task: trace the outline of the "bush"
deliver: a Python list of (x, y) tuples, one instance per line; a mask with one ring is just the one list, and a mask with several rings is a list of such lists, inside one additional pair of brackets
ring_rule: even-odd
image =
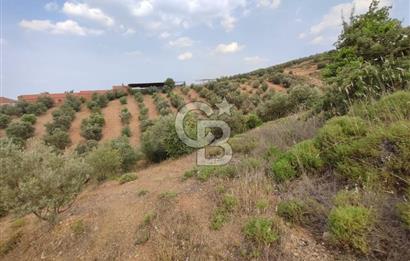
[(89, 153), (86, 158), (86, 162), (92, 167), (92, 177), (100, 183), (108, 178), (116, 176), (120, 172), (121, 168), (121, 157), (119, 151), (115, 149), (108, 145), (100, 146)]
[(112, 149), (117, 150), (119, 154), (120, 158), (120, 162), (121, 168), (123, 172), (129, 171), (133, 167), (140, 157), (140, 156), (132, 147), (129, 143), (129, 140), (125, 137), (121, 137), (112, 141), (111, 140), (111, 145)]
[(180, 96), (174, 93), (170, 93), (170, 100), (171, 104), (174, 108), (178, 109), (184, 105), (184, 99)]
[(38, 103), (41, 103), (45, 105), (48, 109), (53, 107), (54, 105), (54, 101), (50, 96), (46, 95), (41, 95), (37, 100)]
[(6, 130), (6, 133), (9, 138), (13, 138), (17, 139), (26, 140), (29, 138), (33, 137), (35, 129), (34, 128), (30, 123), (24, 122), (13, 122), (8, 125), (8, 126)]
[(297, 172), (294, 163), (294, 159), (292, 155), (288, 153), (282, 155), (272, 164), (271, 169), (271, 170), (273, 174), (273, 178), (278, 182), (282, 182), (290, 180), (295, 178), (299, 176), (300, 173)]
[(65, 131), (58, 129), (57, 129), (51, 134), (47, 134), (44, 136), (44, 140), (47, 145), (53, 146), (58, 149), (61, 150), (63, 150), (71, 144), (71, 140), (68, 133)]
[(121, 111), (120, 116), (122, 124), (129, 124), (130, 122), (130, 120), (132, 116), (130, 112), (129, 112), (127, 108), (123, 108)]
[(248, 129), (253, 129), (260, 126), (263, 123), (261, 119), (255, 114), (250, 114), (247, 116), (246, 125)]
[(21, 117), (21, 121), (30, 123), (30, 124), (34, 125), (36, 123), (37, 119), (35, 115), (33, 114), (25, 114)]
[(78, 155), (82, 155), (87, 154), (93, 150), (94, 149), (98, 147), (98, 141), (94, 140), (88, 140), (86, 141), (81, 143), (77, 145), (76, 149), (75, 150)]
[(131, 130), (129, 126), (126, 126), (122, 128), (121, 135), (127, 137), (131, 137), (132, 135)]
[(300, 224), (304, 222), (304, 217), (305, 207), (303, 202), (299, 200), (286, 200), (288, 201), (283, 201), (278, 204), (277, 208), (277, 212), (279, 216), (290, 222), (294, 223), (298, 223)]
[(121, 97), (119, 100), (122, 105), (123, 105), (127, 104), (127, 98), (125, 97)]
[[(166, 117), (161, 117), (151, 126), (143, 133), (142, 140), (142, 150), (148, 159), (154, 162), (159, 162), (168, 158), (169, 157), (177, 157), (188, 153), (192, 151), (192, 149), (183, 143), (179, 138), (176, 132), (175, 127), (175, 119), (171, 116), (164, 116)], [(193, 133), (195, 127), (188, 121), (185, 122), (186, 129), (188, 133)]]
[(297, 108), (300, 110), (304, 110), (313, 108), (319, 101), (320, 96), (319, 95), (319, 91), (315, 88), (309, 86), (303, 85), (296, 85), (290, 89), (289, 93), (289, 97), (291, 105), (291, 107)]
[(264, 121), (269, 121), (277, 119), (286, 116), (288, 113), (293, 111), (294, 107), (289, 98), (289, 95), (281, 93), (275, 93), (272, 98), (266, 101), (260, 105), (258, 106), (257, 111), (258, 116)]
[(278, 229), (274, 227), (273, 220), (265, 218), (251, 218), (246, 223), (243, 230), (246, 238), (258, 244), (263, 245), (270, 245), (275, 242), (279, 240), (279, 233)]
[(306, 140), (293, 146), (289, 151), (292, 155), (294, 160), (293, 164), (296, 165), (299, 171), (305, 171), (313, 173), (318, 170), (322, 168), (324, 164), (320, 156), (320, 151), (316, 148), (313, 140)]
[(0, 159), (2, 168), (0, 181), (1, 195), (5, 200), (10, 208), (21, 214), (33, 213), (38, 217), (49, 222), (54, 223), (58, 215), (69, 207), (80, 191), (90, 172), (89, 166), (80, 159), (70, 155), (55, 154), (51, 148), (38, 141), (34, 141), (26, 150), (19, 150), (14, 147), (6, 146), (0, 148)]
[(98, 141), (101, 140), (102, 136), (102, 129), (105, 124), (105, 120), (102, 114), (100, 113), (92, 113), (88, 119), (84, 119), (81, 124), (81, 136), (88, 140), (94, 140)]
[(39, 102), (35, 103), (30, 103), (26, 108), (25, 113), (30, 114), (34, 114), (38, 116), (46, 112), (47, 110), (47, 106), (42, 103), (38, 103)]
[(1, 113), (0, 114), (0, 129), (8, 128), (7, 127), (8, 125), (11, 121), (11, 117), (5, 114)]
[(334, 242), (342, 245), (343, 246), (349, 246), (363, 253), (368, 253), (368, 245), (367, 238), (370, 231), (372, 230), (374, 222), (374, 218), (370, 210), (366, 208), (362, 207), (348, 206), (340, 207), (333, 208), (329, 215), (328, 220), (328, 226), (331, 238)]
[(122, 184), (120, 185), (130, 182), (134, 181), (139, 178), (138, 177), (135, 173), (129, 173), (125, 174), (122, 174), (124, 175), (120, 176), (119, 180), (119, 184)]
[(65, 100), (64, 105), (71, 107), (74, 111), (79, 112), (81, 108), (81, 104), (82, 104), (79, 98), (74, 96), (73, 95), (68, 93), (66, 96)]
[(164, 83), (165, 87), (167, 87), (171, 89), (175, 88), (176, 83), (175, 82), (172, 78), (167, 78)]

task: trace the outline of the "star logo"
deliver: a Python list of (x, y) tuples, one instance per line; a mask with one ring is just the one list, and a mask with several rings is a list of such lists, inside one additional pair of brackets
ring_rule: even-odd
[(222, 102), (218, 104), (215, 105), (219, 108), (217, 109), (219, 109), (218, 116), (220, 116), (224, 114), (231, 115), (231, 110), (233, 106), (233, 105), (228, 103), (225, 97)]

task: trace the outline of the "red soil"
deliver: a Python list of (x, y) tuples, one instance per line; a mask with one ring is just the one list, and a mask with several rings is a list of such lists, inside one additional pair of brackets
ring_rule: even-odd
[(141, 135), (140, 131), (139, 114), (139, 108), (135, 100), (132, 96), (128, 96), (127, 99), (127, 103), (126, 107), (127, 107), (132, 116), (129, 126), (131, 130), (132, 135), (129, 140), (131, 144), (135, 146), (139, 144), (140, 140), (140, 135)]
[(102, 112), (104, 116), (105, 121), (105, 125), (103, 129), (102, 134), (103, 134), (102, 141), (109, 141), (117, 138), (121, 136), (122, 126), (121, 120), (119, 116), (122, 108), (122, 106), (119, 100), (115, 100), (110, 102), (106, 108), (102, 109)]
[(153, 99), (151, 95), (144, 95), (144, 103), (145, 105), (148, 109), (148, 118), (152, 120), (157, 118), (158, 116), (159, 115), (155, 105)]
[(76, 113), (75, 118), (71, 125), (71, 127), (69, 131), (70, 138), (72, 143), (70, 148), (73, 148), (79, 144), (84, 139), (81, 135), (81, 124), (83, 120), (89, 117), (91, 113), (89, 109), (84, 106), (83, 105), (80, 111)]
[(56, 110), (58, 108), (56, 107), (49, 109), (46, 113), (38, 117), (37, 116), (37, 120), (34, 126), (35, 130), (35, 132), (34, 137), (41, 138), (46, 134), (46, 129), (45, 124), (51, 122), (53, 118), (52, 116), (52, 112)]

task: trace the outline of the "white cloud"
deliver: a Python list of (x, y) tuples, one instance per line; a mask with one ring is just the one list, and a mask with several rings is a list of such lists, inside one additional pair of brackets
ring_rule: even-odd
[(159, 36), (160, 38), (165, 39), (170, 37), (171, 36), (170, 33), (166, 32), (162, 32)]
[(260, 5), (258, 6), (270, 7), (274, 9), (278, 8), (280, 6), (281, 2), (281, 0), (259, 0), (258, 4)]
[(178, 56), (178, 60), (184, 61), (192, 59), (193, 55), (191, 52), (187, 52), (183, 53)]
[[(321, 44), (329, 42), (337, 38), (335, 37), (340, 33), (341, 27), (343, 23), (342, 17), (348, 19), (353, 9), (356, 15), (365, 13), (368, 9), (372, 1), (373, 0), (351, 0), (351, 1), (339, 4), (332, 7), (322, 18), (320, 22), (310, 27), (309, 31), (299, 34), (299, 39), (304, 39), (308, 37), (310, 38), (310, 43), (315, 44)], [(393, 0), (380, 0), (380, 6), (386, 6), (391, 5)]]
[(234, 17), (230, 15), (226, 16), (221, 22), (221, 24), (226, 31), (228, 32), (233, 30), (235, 26), (237, 19)]
[(92, 8), (87, 5), (88, 4), (76, 3), (66, 2), (63, 8), (63, 12), (69, 15), (74, 16), (80, 17), (95, 21), (100, 23), (106, 26), (113, 26), (115, 22), (114, 23), (114, 19), (104, 13), (101, 9), (97, 8)]
[(241, 50), (244, 46), (239, 45), (237, 42), (233, 42), (229, 44), (220, 44), (215, 48), (215, 52), (218, 53), (224, 54), (235, 53)]
[(245, 56), (244, 61), (251, 64), (261, 64), (267, 62), (267, 59), (259, 57), (260, 56), (254, 56), (250, 57), (246, 57)]
[(188, 47), (192, 46), (194, 42), (191, 38), (187, 37), (180, 37), (173, 41), (170, 41), (169, 44), (170, 46), (175, 47), (181, 48)]
[(133, 35), (137, 32), (133, 29), (131, 28), (128, 28), (128, 30), (127, 28), (123, 34), (124, 36), (128, 36)]
[(67, 20), (62, 22), (53, 23), (49, 20), (33, 20), (29, 21), (23, 20), (18, 24), (23, 28), (28, 30), (39, 31), (45, 32), (53, 34), (67, 34), (83, 36), (90, 35), (99, 35), (104, 32), (100, 30), (95, 30), (82, 27), (76, 22), (71, 20)]
[(55, 2), (51, 2), (47, 3), (44, 7), (47, 11), (51, 12), (53, 11), (57, 11), (59, 9), (59, 5)]
[(153, 12), (154, 8), (151, 2), (152, 1), (144, 0), (133, 4), (131, 10), (132, 10), (132, 14), (139, 17), (150, 15)]

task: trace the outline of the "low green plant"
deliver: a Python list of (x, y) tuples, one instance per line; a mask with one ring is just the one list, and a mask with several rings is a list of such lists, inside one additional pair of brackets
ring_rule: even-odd
[(119, 100), (122, 105), (128, 104), (127, 103), (127, 97), (121, 97)]
[(86, 227), (83, 221), (84, 220), (78, 220), (74, 222), (70, 225), (70, 228), (74, 235), (77, 236), (83, 235), (86, 231)]
[(60, 150), (64, 150), (66, 148), (71, 144), (71, 140), (67, 131), (64, 131), (59, 129), (55, 129), (52, 134), (47, 134), (44, 136), (44, 140), (46, 144), (54, 147)]
[(121, 170), (121, 156), (118, 150), (114, 149), (110, 145), (105, 144), (105, 145), (100, 146), (89, 153), (86, 158), (87, 163), (91, 166), (93, 170), (92, 173), (92, 177), (99, 182), (103, 181), (110, 177), (113, 177), (119, 174)]
[(120, 176), (118, 180), (121, 185), (129, 182), (134, 181), (138, 179), (138, 176), (134, 173), (126, 173), (128, 174), (124, 174)]
[(21, 117), (21, 121), (30, 123), (30, 124), (34, 125), (36, 123), (37, 119), (36, 115), (32, 114), (25, 114)]
[(372, 211), (369, 209), (364, 207), (348, 206), (334, 207), (328, 216), (328, 227), (331, 238), (332, 241), (343, 246), (349, 246), (356, 250), (366, 254), (369, 250), (368, 239), (368, 234), (373, 228), (375, 220)]
[(11, 122), (11, 117), (8, 115), (1, 113), (0, 114), (0, 129), (1, 129), (7, 128), (8, 124)]
[(247, 239), (257, 244), (262, 245), (270, 245), (275, 242), (279, 240), (279, 232), (274, 223), (272, 219), (264, 218), (253, 217), (248, 220), (245, 225), (243, 229), (244, 234)]
[(26, 122), (11, 122), (6, 129), (6, 131), (7, 137), (13, 139), (13, 138), (17, 139), (26, 140), (34, 136), (34, 132), (35, 130), (33, 126), (30, 123)]
[(277, 208), (277, 212), (279, 216), (283, 218), (287, 221), (294, 223), (299, 223), (299, 224), (304, 222), (305, 204), (300, 200), (292, 199), (294, 200), (288, 200), (282, 201), (278, 204)]

